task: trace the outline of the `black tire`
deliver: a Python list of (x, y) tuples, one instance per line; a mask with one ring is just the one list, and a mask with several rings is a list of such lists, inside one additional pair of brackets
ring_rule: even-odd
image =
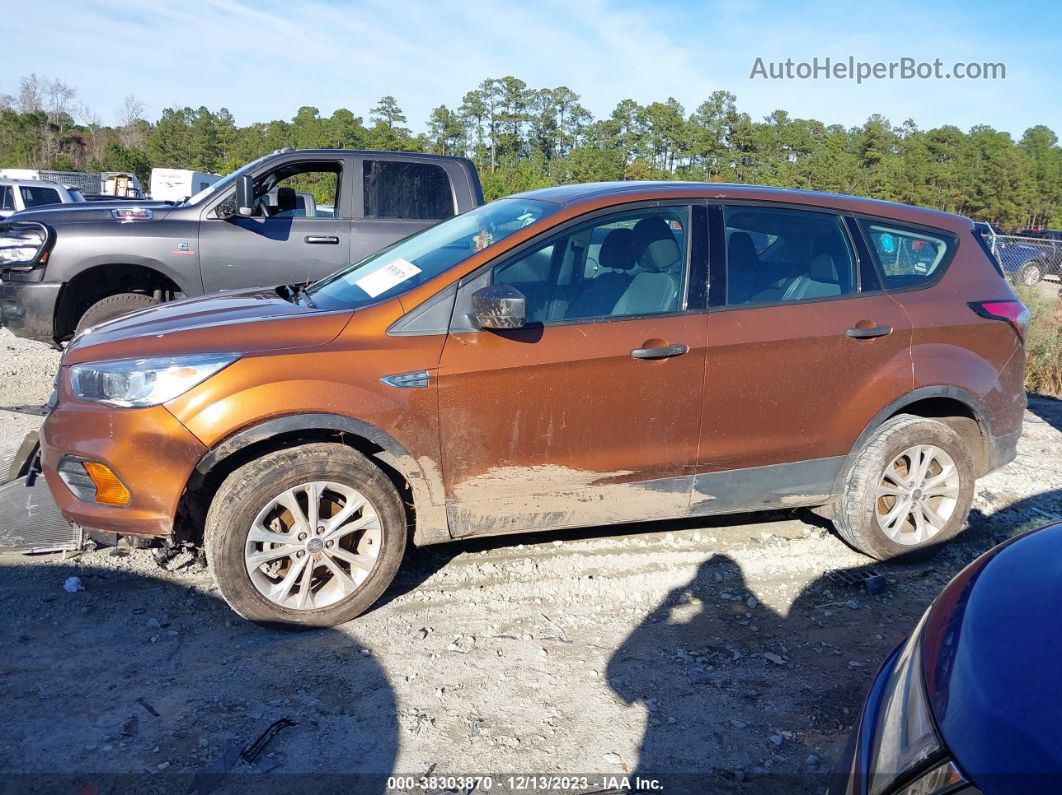
[[(847, 472), (833, 522), (840, 536), (854, 548), (877, 560), (904, 559), (914, 560), (932, 555), (946, 542), (958, 534), (965, 524), (974, 496), (975, 472), (971, 455), (963, 439), (949, 426), (939, 421), (908, 415), (898, 415), (884, 423), (856, 455)], [(896, 543), (879, 525), (876, 510), (879, 506), (877, 492), (887, 466), (903, 452), (916, 445), (933, 445), (944, 451), (953, 460), (959, 479), (958, 493), (952, 512), (943, 527), (924, 542), (914, 545)]]
[(152, 296), (139, 293), (121, 293), (108, 296), (94, 303), (83, 313), (76, 326), (75, 334), (102, 322), (136, 310), (156, 305), (160, 302)]
[(1022, 285), (1031, 286), (1040, 282), (1044, 276), (1045, 270), (1043, 266), (1037, 262), (1030, 262), (1021, 267), (1017, 275), (1017, 283)]
[[(248, 620), (267, 626), (286, 628), (336, 625), (352, 620), (373, 605), (392, 581), (403, 559), (408, 535), (404, 510), (396, 488), (383, 472), (364, 456), (344, 445), (332, 443), (312, 443), (267, 454), (244, 465), (229, 475), (216, 492), (206, 518), (204, 543), (208, 564), (222, 596), (234, 611)], [(357, 489), (370, 503), (380, 518), (381, 541), (375, 564), (367, 577), (355, 591), (334, 604), (320, 608), (293, 609), (279, 605), (264, 596), (252, 582), (245, 559), (247, 536), (257, 515), (272, 499), (288, 489), (318, 480), (334, 482)]]

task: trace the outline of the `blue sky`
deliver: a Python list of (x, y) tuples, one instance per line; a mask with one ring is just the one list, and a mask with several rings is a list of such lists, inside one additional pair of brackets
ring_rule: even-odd
[[(921, 128), (950, 123), (965, 129), (980, 122), (1018, 135), (1029, 126), (1044, 123), (1062, 135), (1060, 50), (1062, 46), (1062, 4), (1055, 2), (942, 1), (841, 3), (750, 0), (683, 2), (668, 0), (468, 0), (459, 3), (440, 0), (187, 0), (180, 2), (85, 0), (0, 0), (0, 14), (8, 31), (0, 93), (15, 93), (19, 74), (33, 72), (69, 82), (107, 123), (128, 92), (142, 99), (152, 120), (167, 106), (228, 107), (239, 123), (292, 117), (299, 106), (314, 105), (326, 115), (339, 106), (363, 116), (381, 95), (394, 94), (417, 131), (435, 104), (459, 105), (462, 95), (485, 77), (513, 74), (534, 87), (568, 85), (598, 118), (627, 96), (642, 103), (674, 96), (691, 112), (713, 89), (736, 93), (739, 108), (759, 118), (781, 107), (797, 117), (854, 125), (879, 112), (898, 124), (911, 117)], [(1006, 80), (913, 80), (855, 81), (749, 79), (755, 59), (805, 61), (814, 57), (889, 62), (906, 56), (921, 61), (1005, 62)]]

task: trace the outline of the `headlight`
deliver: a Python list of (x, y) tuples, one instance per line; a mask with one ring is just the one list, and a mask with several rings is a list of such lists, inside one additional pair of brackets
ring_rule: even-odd
[(240, 355), (232, 353), (219, 354), (200, 354), (158, 358), (119, 360), (81, 364), (71, 367), (71, 390), (79, 399), (125, 407), (138, 407), (153, 406), (170, 401), (202, 382), (236, 360)]
[[(921, 638), (927, 612), (900, 653), (883, 693), (875, 731), (869, 795), (881, 795), (886, 792), (927, 794), (942, 791), (962, 782), (962, 778), (944, 755), (943, 747), (937, 736), (926, 698), (922, 665)], [(921, 771), (923, 775), (918, 776), (905, 787), (893, 791), (892, 786), (899, 780)], [(938, 762), (934, 765), (927, 764), (934, 759)]]
[(45, 245), (47, 238), (47, 231), (43, 225), (37, 223), (23, 222), (6, 224), (0, 227), (0, 267), (9, 266), (28, 266), (35, 260)]

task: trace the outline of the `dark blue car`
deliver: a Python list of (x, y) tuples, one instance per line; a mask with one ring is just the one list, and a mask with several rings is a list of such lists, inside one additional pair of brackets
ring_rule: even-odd
[(1062, 526), (1061, 522), (1024, 535), (991, 549), (958, 574), (929, 608), (908, 640), (889, 656), (875, 680), (830, 786), (829, 795), (925, 795), (951, 793), (1062, 793)]
[(981, 235), (982, 239), (1001, 267), (1006, 278), (1013, 283), (1031, 285), (1038, 283), (1046, 275), (1062, 275), (1047, 253), (1044, 246), (1035, 245), (1028, 239), (1009, 237), (1003, 235), (991, 224), (984, 222), (975, 222), (975, 228)]

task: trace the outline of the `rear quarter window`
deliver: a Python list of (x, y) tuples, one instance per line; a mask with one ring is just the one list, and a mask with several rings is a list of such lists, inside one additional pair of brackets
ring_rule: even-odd
[(957, 242), (951, 235), (863, 219), (860, 223), (873, 255), (882, 273), (886, 289), (898, 289), (921, 286), (936, 280), (949, 260)]
[(454, 216), (454, 200), (449, 178), (442, 166), (427, 163), (375, 160), (365, 160), (363, 167), (364, 191), (364, 214), (366, 218), (430, 220), (442, 220)]
[(24, 206), (28, 208), (45, 205), (60, 203), (60, 199), (57, 191), (53, 189), (33, 186), (19, 186)]

